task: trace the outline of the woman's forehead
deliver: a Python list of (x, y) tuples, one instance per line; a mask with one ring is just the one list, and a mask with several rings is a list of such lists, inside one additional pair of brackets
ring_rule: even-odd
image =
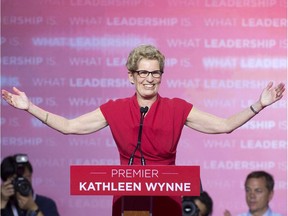
[(158, 60), (145, 59), (141, 59), (138, 64), (138, 69), (144, 69), (146, 70), (151, 69), (156, 70), (160, 69), (160, 66)]

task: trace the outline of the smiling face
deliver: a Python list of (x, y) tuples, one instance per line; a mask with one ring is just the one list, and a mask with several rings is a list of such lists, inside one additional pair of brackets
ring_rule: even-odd
[[(143, 78), (139, 76), (140, 75), (136, 72), (130, 72), (132, 71), (128, 72), (129, 81), (133, 84), (135, 85), (137, 98), (140, 105), (148, 105), (147, 102), (148, 101), (153, 103), (157, 98), (157, 95), (161, 82), (162, 75), (158, 78), (153, 77), (151, 73), (149, 73), (147, 77)], [(143, 58), (139, 61), (138, 66), (138, 71), (143, 70), (151, 72), (154, 71), (159, 71), (160, 69), (159, 62), (156, 60), (152, 60)]]
[(268, 207), (269, 201), (272, 199), (273, 195), (273, 191), (269, 191), (267, 187), (266, 186), (266, 181), (264, 177), (260, 177), (262, 178), (252, 178), (248, 179), (245, 185), (246, 197), (246, 202), (249, 208), (250, 212), (254, 215), (263, 215), (267, 209)]

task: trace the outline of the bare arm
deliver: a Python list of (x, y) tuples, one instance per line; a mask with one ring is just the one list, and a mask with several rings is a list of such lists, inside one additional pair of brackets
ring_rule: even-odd
[(25, 93), (18, 90), (17, 88), (13, 87), (14, 94), (9, 92), (5, 90), (2, 90), (2, 97), (7, 103), (16, 108), (20, 109), (25, 110), (35, 117), (42, 121), (50, 127), (64, 134), (86, 134), (90, 133), (95, 132), (107, 126), (107, 122), (99, 108), (93, 111), (80, 116), (71, 120), (61, 116), (48, 112), (37, 106), (32, 103), (28, 98)]
[(204, 133), (229, 133), (238, 128), (247, 122), (263, 109), (279, 100), (283, 97), (283, 93), (285, 90), (285, 84), (281, 83), (274, 87), (271, 81), (263, 91), (258, 101), (242, 111), (231, 116), (227, 118), (221, 118), (211, 114), (201, 111), (194, 107), (193, 107), (188, 116), (187, 120), (186, 125), (191, 128)]

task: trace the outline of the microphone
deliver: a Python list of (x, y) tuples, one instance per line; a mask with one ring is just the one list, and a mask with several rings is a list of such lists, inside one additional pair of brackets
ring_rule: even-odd
[(134, 157), (137, 150), (139, 147), (139, 149), (141, 156), (141, 165), (146, 165), (146, 162), (141, 148), (141, 144), (142, 130), (144, 118), (145, 114), (147, 113), (149, 108), (147, 106), (145, 107), (140, 107), (140, 125), (138, 135), (138, 139), (137, 144), (133, 152), (130, 157), (128, 164), (128, 165), (132, 165), (134, 161)]
[(145, 107), (141, 107), (140, 109), (140, 113), (144, 115), (147, 113), (149, 108), (147, 106)]

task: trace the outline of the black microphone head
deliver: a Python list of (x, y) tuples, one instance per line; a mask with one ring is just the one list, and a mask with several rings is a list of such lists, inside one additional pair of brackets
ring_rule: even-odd
[(147, 113), (149, 108), (148, 107), (148, 106), (144, 107), (140, 107), (140, 113), (143, 114)]

